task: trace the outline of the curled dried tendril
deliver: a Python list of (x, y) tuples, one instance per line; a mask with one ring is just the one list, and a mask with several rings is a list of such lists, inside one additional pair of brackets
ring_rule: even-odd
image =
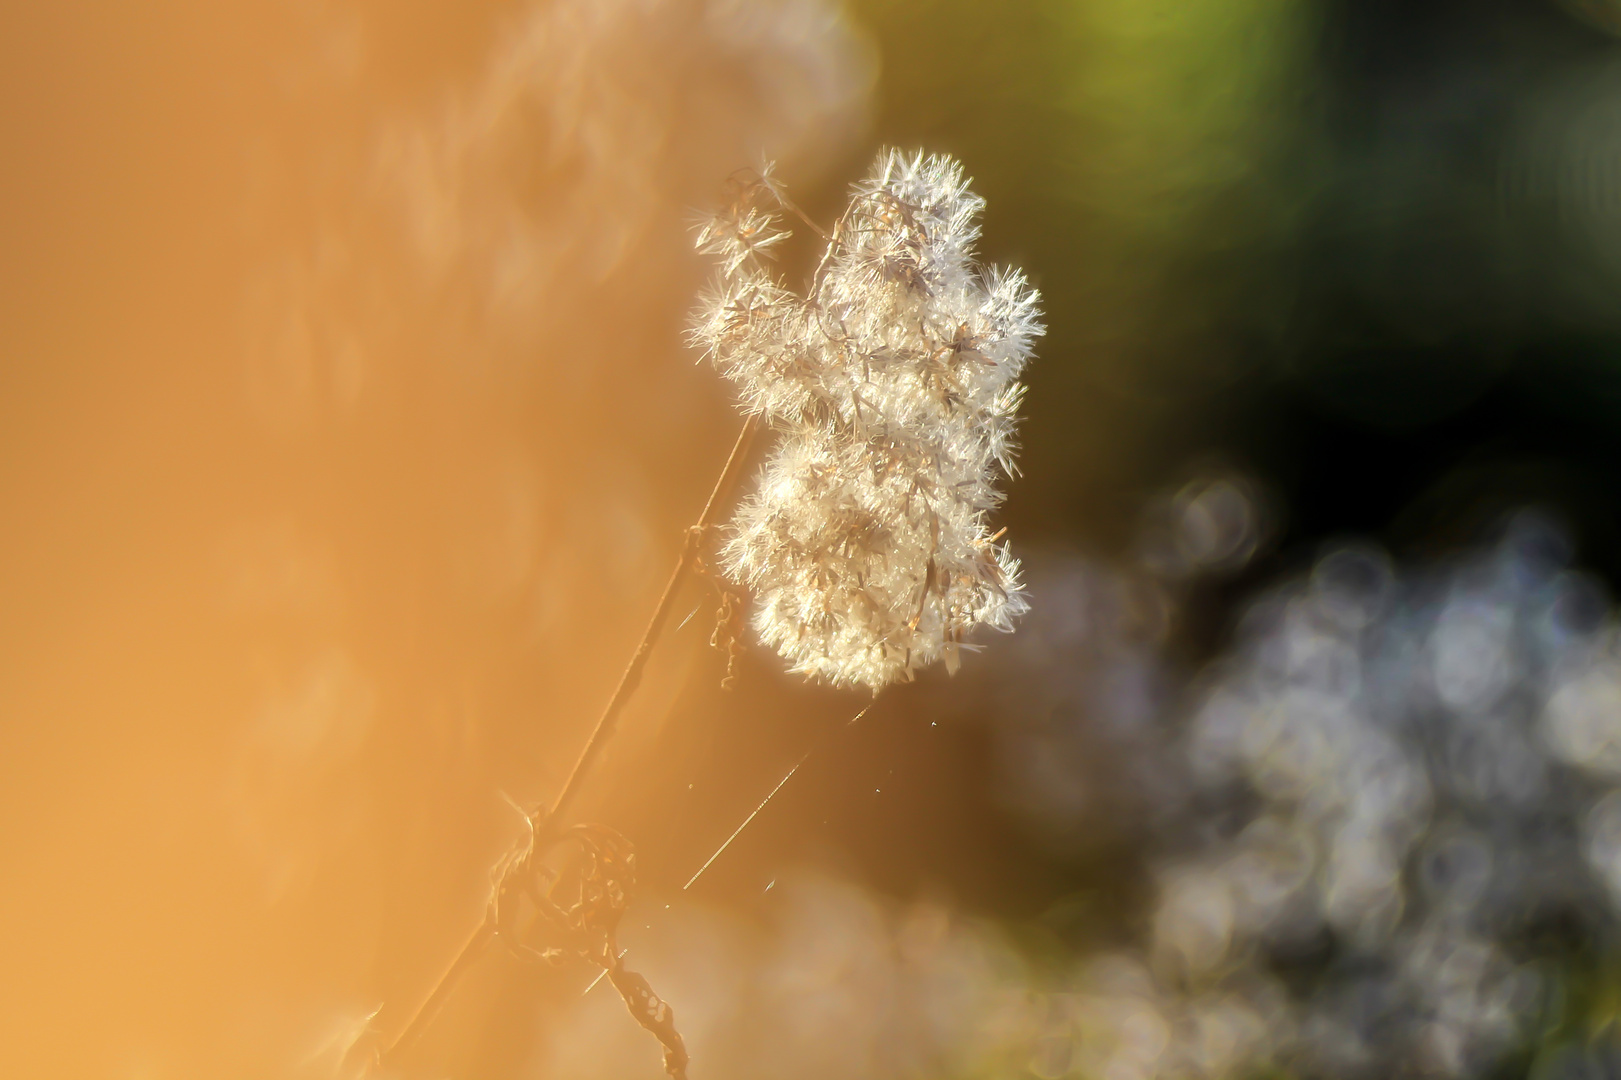
[[(490, 902), (490, 920), (503, 944), (515, 955), (527, 961), (559, 964), (575, 956), (601, 967), (635, 1020), (657, 1038), (663, 1047), (665, 1070), (673, 1080), (685, 1080), (688, 1057), (669, 1004), (657, 995), (644, 977), (625, 968), (616, 937), (618, 925), (632, 898), (636, 882), (635, 855), (633, 844), (617, 831), (600, 824), (575, 825), (561, 832), (551, 844), (540, 844), (535, 819), (527, 814), (528, 834), (496, 867)], [(575, 849), (561, 870), (547, 864), (544, 857), (567, 846)], [(528, 941), (522, 918), (522, 899), (527, 897), (536, 915), (526, 932), (540, 943)]]
[(721, 683), (722, 689), (731, 690), (737, 685), (740, 661), (744, 651), (741, 641), (743, 636), (746, 599), (738, 590), (730, 587), (722, 580), (717, 579), (720, 596), (719, 606), (716, 615), (716, 624), (710, 640), (710, 647), (726, 652), (727, 664), (726, 673)]

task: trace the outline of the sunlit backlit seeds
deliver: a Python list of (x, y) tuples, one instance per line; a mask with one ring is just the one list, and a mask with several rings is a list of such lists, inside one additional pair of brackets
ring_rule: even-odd
[(1006, 632), (1027, 607), (1016, 561), (986, 519), (1003, 498), (995, 482), (1014, 470), (1016, 414), (1024, 391), (1017, 380), (1042, 330), (1037, 295), (1019, 272), (983, 268), (972, 258), (983, 201), (969, 190), (960, 166), (949, 158), (887, 151), (854, 190), (850, 204), (829, 234), (821, 259), (804, 298), (777, 282), (766, 260), (785, 237), (775, 211), (797, 212), (770, 170), (733, 182), (730, 203), (700, 230), (699, 248), (719, 259), (719, 273), (694, 319), (692, 340), (740, 390), (740, 407), (769, 421), (781, 434), (753, 492), (739, 510), (720, 556), (725, 573), (755, 597), (755, 631), (799, 672), (839, 685), (884, 686), (940, 659), (954, 672), (969, 633), (981, 623)]

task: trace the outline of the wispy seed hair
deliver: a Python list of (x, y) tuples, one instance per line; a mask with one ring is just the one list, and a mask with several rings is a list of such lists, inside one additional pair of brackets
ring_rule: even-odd
[(883, 152), (834, 227), (805, 298), (781, 285), (767, 262), (785, 236), (778, 210), (796, 211), (769, 168), (745, 181), (733, 181), (729, 204), (699, 231), (699, 248), (719, 259), (719, 272), (695, 316), (691, 339), (739, 389), (742, 409), (762, 416), (783, 434), (762, 470), (757, 490), (742, 503), (721, 554), (725, 573), (755, 596), (754, 624), (761, 638), (791, 662), (793, 670), (837, 684), (879, 688), (941, 658), (953, 672), (969, 631), (982, 623), (1007, 632), (1027, 606), (1016, 561), (986, 521), (1002, 500), (996, 479), (1014, 472), (1017, 414), (1024, 390), (1017, 380), (1042, 332), (1038, 294), (1017, 270), (984, 269), (973, 258), (984, 201), (970, 190), (959, 164), (947, 156)]

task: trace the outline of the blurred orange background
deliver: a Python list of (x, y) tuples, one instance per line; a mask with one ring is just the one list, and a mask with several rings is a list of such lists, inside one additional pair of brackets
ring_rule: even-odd
[[(520, 827), (497, 793), (531, 804), (552, 795), (629, 651), (738, 424), (720, 385), (681, 348), (685, 313), (704, 269), (690, 253), (689, 219), (732, 169), (773, 153), (805, 173), (858, 132), (870, 63), (854, 31), (815, 5), (719, 19), (698, 4), (157, 3), (8, 5), (0, 18), (0, 347), (0, 628), (0, 868), (0, 1075), (137, 1078), (295, 1075), (319, 1066), (323, 1038), (386, 1000), (412, 1006), (482, 912), (489, 865)], [(681, 642), (651, 675), (630, 725), (658, 723), (685, 664)]]

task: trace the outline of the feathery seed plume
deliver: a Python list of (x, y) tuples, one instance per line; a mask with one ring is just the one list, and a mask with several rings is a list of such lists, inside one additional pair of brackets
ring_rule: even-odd
[(692, 339), (740, 389), (743, 410), (761, 415), (782, 433), (753, 494), (741, 506), (721, 555), (727, 576), (750, 589), (757, 602), (753, 625), (801, 673), (842, 685), (883, 686), (941, 658), (953, 672), (967, 632), (980, 623), (1006, 631), (1027, 607), (1016, 561), (985, 520), (1002, 499), (996, 476), (1014, 472), (1016, 414), (1024, 388), (1016, 381), (1043, 329), (1036, 293), (1017, 270), (984, 269), (972, 258), (983, 201), (969, 190), (960, 165), (950, 157), (883, 153), (835, 226), (804, 299), (781, 285), (766, 262), (785, 236), (775, 209), (799, 213), (768, 166), (752, 179), (733, 182), (730, 204), (699, 232), (699, 248), (720, 258), (720, 274), (696, 315)]

